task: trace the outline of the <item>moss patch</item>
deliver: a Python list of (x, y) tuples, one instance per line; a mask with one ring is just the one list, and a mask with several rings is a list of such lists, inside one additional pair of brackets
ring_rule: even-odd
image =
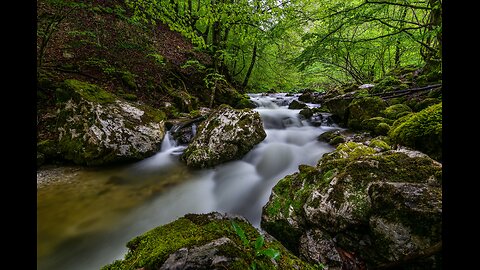
[[(206, 244), (222, 237), (226, 237), (231, 240), (232, 244), (221, 247), (218, 254), (233, 259), (226, 269), (247, 269), (254, 261), (258, 269), (291, 269), (300, 267), (302, 269), (314, 269), (300, 260), (289, 252), (279, 243), (273, 240), (265, 239), (264, 248), (272, 248), (280, 251), (280, 257), (276, 263), (279, 267), (275, 267), (275, 263), (266, 256), (258, 256), (252, 244), (261, 235), (255, 228), (245, 221), (236, 218), (221, 216), (217, 213), (212, 213), (208, 214), (188, 214), (168, 224), (157, 227), (131, 240), (127, 244), (129, 250), (124, 259), (115, 261), (111, 264), (104, 266), (101, 270), (126, 269), (145, 269), (147, 270), (160, 268), (167, 258), (173, 253), (182, 248), (189, 248)], [(232, 226), (232, 220), (242, 229), (247, 239), (248, 244), (242, 242), (240, 237)]]
[(396, 143), (417, 149), (426, 153), (436, 160), (442, 160), (442, 102), (431, 106), (417, 113), (407, 115), (397, 120), (394, 124), (388, 135), (394, 143)]
[(386, 108), (383, 112), (386, 118), (394, 120), (399, 118), (400, 116), (406, 112), (412, 112), (412, 109), (406, 105), (404, 104), (396, 104)]
[(349, 128), (354, 129), (358, 129), (356, 130), (362, 129), (362, 121), (374, 117), (381, 116), (383, 111), (386, 107), (386, 103), (381, 98), (377, 97), (365, 97), (363, 98), (359, 98), (354, 100), (348, 107), (348, 121), (347, 123)]
[(57, 90), (57, 100), (63, 102), (74, 96), (78, 94), (83, 98), (89, 101), (93, 102), (102, 103), (110, 103), (115, 100), (115, 96), (112, 94), (104, 90), (100, 87), (94, 84), (86, 82), (73, 79), (68, 79), (64, 81), (63, 87)]

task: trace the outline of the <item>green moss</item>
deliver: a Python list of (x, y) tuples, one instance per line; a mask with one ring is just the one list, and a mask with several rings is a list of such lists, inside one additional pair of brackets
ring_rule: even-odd
[(391, 127), (386, 123), (382, 123), (384, 122), (380, 123), (374, 128), (374, 135), (387, 135)]
[(333, 145), (337, 145), (341, 143), (345, 142), (345, 137), (341, 135), (337, 136), (336, 136), (328, 142), (330, 143), (328, 144)]
[(137, 89), (137, 85), (135, 81), (135, 75), (130, 72), (126, 71), (122, 71), (124, 72), (121, 72), (121, 79), (124, 84), (125, 85), (130, 89), (135, 90), (133, 89)]
[(388, 134), (392, 141), (392, 142), (407, 146), (422, 151), (429, 155), (434, 159), (441, 160), (442, 156), (442, 102), (431, 106), (419, 112), (405, 116), (395, 122), (394, 125)]
[(363, 98), (355, 99), (348, 107), (348, 119), (347, 123), (349, 128), (354, 129), (362, 129), (362, 121), (374, 117), (381, 116), (383, 111), (386, 107), (386, 103), (381, 98), (377, 97), (367, 97)]
[(382, 150), (382, 151), (386, 151), (391, 149), (391, 146), (386, 143), (385, 141), (378, 139), (372, 139), (370, 142), (369, 146), (374, 148), (378, 148)]
[(131, 93), (126, 93), (119, 95), (126, 100), (133, 101), (137, 101), (138, 99), (138, 98), (135, 94)]
[[(252, 244), (260, 236), (259, 232), (250, 224), (238, 219), (230, 218), (216, 218), (211, 214), (205, 214), (201, 215), (193, 214), (188, 214), (168, 224), (157, 227), (141, 235), (134, 238), (127, 243), (129, 250), (124, 259), (115, 261), (111, 264), (105, 266), (100, 269), (104, 270), (115, 269), (158, 269), (165, 261), (169, 255), (181, 248), (189, 248), (206, 244), (222, 237), (226, 237), (232, 241), (232, 243), (220, 246), (217, 254), (230, 258), (236, 258), (226, 269), (247, 269), (254, 261), (259, 269), (277, 269), (274, 263), (266, 256), (260, 256), (256, 254)], [(302, 267), (302, 269), (310, 269), (312, 268), (288, 252), (279, 242), (266, 239), (263, 248), (273, 248), (279, 251), (281, 255), (277, 262), (280, 267), (278, 269), (292, 269), (282, 266), (287, 265), (296, 265)], [(247, 239), (248, 244), (243, 243), (241, 239), (232, 226), (232, 220), (243, 231)]]
[(378, 125), (382, 123), (390, 123), (394, 122), (389, 119), (378, 116), (377, 117), (373, 117), (368, 119), (363, 120), (361, 124), (362, 128), (362, 129), (367, 130), (374, 134), (376, 134), (376, 130), (375, 130)]
[(157, 109), (154, 108), (144, 104), (137, 104), (137, 105), (140, 109), (144, 111), (144, 113), (141, 118), (143, 122), (162, 122), (162, 121), (167, 119), (166, 114), (166, 113), (161, 110)]
[(252, 102), (248, 96), (246, 98), (244, 97), (237, 102), (234, 107), (235, 108), (239, 109), (250, 108), (254, 108), (256, 107)]
[(377, 93), (388, 92), (399, 88), (399, 87), (402, 83), (402, 81), (395, 76), (391, 75), (388, 75), (383, 78), (375, 84), (375, 86), (371, 88), (371, 93)]
[(426, 98), (416, 103), (414, 107), (414, 111), (417, 112), (418, 112), (428, 107), (439, 103), (443, 101), (442, 100), (438, 98)]
[(345, 143), (338, 145), (335, 151), (324, 155), (318, 162), (318, 167), (323, 171), (329, 171), (336, 168), (341, 168), (345, 166), (353, 160), (376, 153), (376, 150), (363, 144), (350, 141)]
[(63, 84), (63, 88), (57, 90), (57, 98), (61, 101), (65, 101), (76, 94), (78, 94), (83, 98), (89, 101), (100, 103), (112, 103), (115, 99), (114, 95), (106, 91), (97, 85), (86, 82), (73, 79), (66, 79)]
[(406, 105), (404, 104), (396, 104), (388, 107), (383, 111), (383, 115), (384, 114), (386, 118), (394, 120), (399, 118), (400, 116), (398, 115), (408, 112), (412, 112), (412, 109)]

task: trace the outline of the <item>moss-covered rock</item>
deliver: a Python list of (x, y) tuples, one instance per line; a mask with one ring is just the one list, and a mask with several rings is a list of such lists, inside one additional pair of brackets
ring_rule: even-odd
[(439, 103), (443, 101), (442, 100), (438, 98), (425, 98), (415, 103), (414, 107), (414, 111), (417, 112), (418, 112), (428, 107)]
[(187, 92), (182, 90), (173, 90), (169, 92), (172, 97), (173, 97), (173, 101), (178, 109), (182, 112), (190, 112), (190, 111), (198, 109), (198, 98), (195, 97), (191, 95)]
[[(249, 223), (244, 218), (222, 215), (216, 212), (207, 214), (188, 214), (168, 224), (157, 227), (133, 239), (126, 244), (129, 250), (124, 259), (116, 261), (103, 267), (102, 270), (119, 269), (143, 269), (147, 270), (160, 269), (233, 269), (239, 270), (250, 269), (253, 264), (258, 269), (314, 269), (313, 267), (302, 261), (287, 250), (277, 241), (268, 235), (263, 236)], [(274, 259), (261, 253), (262, 250), (269, 250), (278, 252), (279, 256)], [(255, 249), (255, 244), (258, 238), (264, 238), (264, 244)], [(238, 231), (242, 231), (245, 236), (243, 240)], [(240, 229), (235, 229), (234, 224)]]
[(391, 75), (389, 75), (382, 78), (382, 79), (377, 82), (373, 88), (370, 89), (371, 93), (382, 93), (389, 92), (395, 90), (399, 90), (408, 88), (408, 85), (405, 85), (397, 76)]
[(412, 112), (412, 109), (408, 106), (404, 104), (397, 104), (387, 107), (383, 112), (383, 113), (387, 119), (395, 120), (409, 112)]
[(361, 98), (354, 99), (353, 103), (350, 103), (347, 109), (348, 118), (347, 120), (347, 124), (349, 128), (358, 130), (363, 129), (362, 125), (362, 121), (373, 117), (380, 116), (385, 109), (386, 108), (386, 104), (384, 100), (378, 97), (365, 97)]
[[(441, 197), (442, 165), (421, 152), (404, 149), (390, 150), (390, 146), (379, 137), (363, 143), (359, 143), (350, 141), (339, 145), (336, 150), (323, 156), (316, 167), (305, 166), (296, 173), (281, 179), (273, 189), (270, 199), (263, 209), (261, 227), (308, 261), (334, 267), (354, 261), (366, 263), (367, 268), (395, 262), (405, 256), (412, 255), (436, 244), (441, 235)], [(431, 267), (439, 261), (435, 259), (430, 261), (414, 262), (414, 266)], [(335, 252), (341, 250), (353, 256), (348, 259)], [(383, 209), (384, 203), (386, 208), (395, 210), (390, 211)], [(419, 217), (413, 217), (414, 213), (419, 213)], [(423, 217), (427, 222), (420, 222)]]
[(96, 165), (125, 161), (138, 160), (149, 156), (158, 151), (165, 132), (163, 121), (164, 113), (144, 105), (136, 105), (119, 99), (97, 86), (86, 82), (74, 80), (65, 80), (64, 90), (58, 90), (63, 94), (60, 100), (69, 99), (65, 102), (59, 103), (57, 126), (59, 135), (58, 140), (58, 149), (64, 159), (72, 161), (77, 164)]
[(205, 120), (198, 128), (197, 133), (193, 140), (185, 150), (181, 158), (189, 167), (198, 168), (212, 167), (222, 163), (240, 158), (253, 148), (257, 144), (263, 140), (266, 136), (262, 121), (258, 113), (250, 109), (236, 110), (226, 104), (222, 105)]
[(303, 109), (309, 107), (304, 103), (296, 100), (292, 100), (289, 105), (288, 108), (291, 109)]
[(67, 79), (60, 88), (57, 88), (57, 92), (56, 94), (57, 98), (57, 102), (61, 103), (66, 102), (71, 99), (78, 101), (82, 99), (92, 102), (103, 104), (111, 103), (115, 101), (115, 96), (97, 85), (93, 84), (83, 81), (72, 79)]
[(395, 121), (388, 135), (394, 143), (396, 143), (416, 149), (428, 154), (433, 158), (440, 161), (442, 160), (442, 103), (438, 103), (427, 108), (417, 113), (413, 113), (405, 116)]
[(374, 128), (373, 133), (376, 135), (387, 135), (390, 130), (391, 126), (388, 124), (384, 122), (380, 123)]
[(391, 124), (393, 123), (393, 121), (387, 118), (386, 118), (378, 116), (377, 117), (373, 117), (362, 121), (361, 124), (363, 130), (367, 130), (373, 135), (387, 135), (388, 132)]
[(238, 109), (251, 108), (256, 108), (256, 106), (254, 102), (246, 95), (243, 95), (242, 99), (241, 99), (235, 104), (234, 108)]

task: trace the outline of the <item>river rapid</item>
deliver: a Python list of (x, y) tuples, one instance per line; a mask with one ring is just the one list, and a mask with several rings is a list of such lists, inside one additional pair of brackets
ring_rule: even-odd
[(225, 163), (212, 169), (189, 170), (178, 158), (186, 146), (176, 144), (167, 133), (159, 152), (153, 156), (133, 164), (104, 168), (59, 167), (42, 169), (37, 172), (37, 178), (43, 178), (44, 174), (54, 174), (49, 179), (58, 179), (47, 185), (37, 185), (37, 269), (42, 270), (68, 269), (72, 270), (99, 269), (103, 266), (123, 257), (127, 251), (125, 244), (132, 238), (160, 225), (168, 223), (188, 213), (207, 213), (212, 211), (225, 212), (244, 216), (256, 227), (260, 226), (262, 208), (267, 202), (273, 187), (281, 178), (297, 171), (300, 164), (315, 165), (323, 154), (332, 151), (333, 147), (316, 139), (322, 133), (337, 127), (325, 123), (315, 126), (300, 116), (299, 111), (288, 109), (288, 104), (297, 97), (284, 94), (250, 94), (251, 100), (256, 103), (264, 125), (267, 137), (240, 160)]

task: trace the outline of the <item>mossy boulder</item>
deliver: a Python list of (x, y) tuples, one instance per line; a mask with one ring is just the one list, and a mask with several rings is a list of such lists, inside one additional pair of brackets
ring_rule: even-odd
[(387, 107), (383, 112), (383, 113), (387, 119), (395, 120), (408, 113), (412, 112), (412, 109), (408, 106), (404, 104), (397, 104)]
[(237, 109), (252, 108), (252, 109), (257, 107), (255, 103), (248, 97), (249, 96), (245, 94), (241, 96), (243, 97), (233, 106), (233, 107)]
[(417, 113), (413, 113), (405, 116), (395, 121), (388, 135), (391, 138), (392, 142), (419, 150), (429, 155), (433, 158), (440, 161), (442, 160), (442, 103), (438, 103), (427, 108)]
[[(379, 116), (375, 117), (363, 120), (361, 123), (362, 129), (370, 131), (373, 135), (386, 135), (390, 126), (393, 122), (392, 120)], [(387, 129), (386, 131), (382, 129), (383, 124), (387, 125)]]
[(298, 101), (300, 101), (306, 103), (310, 103), (319, 104), (323, 101), (324, 93), (316, 92), (315, 92), (311, 90), (305, 90), (307, 91), (303, 91), (301, 95), (298, 97)]
[(321, 134), (317, 137), (317, 140), (320, 141), (326, 142), (331, 145), (337, 145), (346, 141), (346, 137), (342, 132), (341, 130), (329, 130), (331, 131), (327, 131)]
[(362, 97), (353, 100), (348, 106), (347, 111), (348, 118), (347, 119), (347, 123), (348, 127), (355, 130), (359, 130), (363, 129), (362, 122), (367, 119), (374, 117), (381, 116), (383, 111), (387, 108), (386, 104), (384, 100), (378, 97)]
[(296, 100), (292, 100), (289, 105), (288, 108), (291, 109), (303, 109), (309, 107), (304, 103)]
[(418, 112), (428, 107), (439, 103), (443, 101), (442, 100), (438, 98), (425, 98), (419, 101), (418, 101), (414, 104), (414, 108), (413, 108), (415, 112)]
[[(157, 227), (131, 240), (127, 244), (129, 250), (124, 259), (116, 261), (101, 268), (102, 270), (135, 269), (151, 270), (156, 269), (233, 269), (238, 270), (251, 269), (252, 264), (258, 269), (315, 269), (314, 267), (302, 261), (282, 246), (279, 242), (268, 235), (262, 235), (247, 221), (242, 217), (229, 216), (213, 212), (208, 214), (188, 214), (168, 224)], [(278, 252), (279, 256), (274, 259), (261, 253), (262, 250), (269, 250)], [(243, 240), (239, 235), (233, 224), (239, 228), (246, 235)], [(265, 239), (262, 245), (255, 249), (256, 239)]]
[(262, 121), (258, 112), (250, 109), (244, 109), (240, 110), (234, 109), (228, 105), (223, 104), (204, 121), (199, 126), (196, 135), (193, 140), (185, 150), (181, 158), (189, 167), (200, 168), (212, 167), (222, 163), (240, 158), (253, 148), (257, 144), (261, 142), (266, 136)]
[(182, 112), (190, 112), (190, 111), (198, 109), (198, 98), (195, 97), (191, 95), (187, 92), (182, 90), (175, 90), (169, 92), (172, 97), (173, 97), (173, 101), (178, 109)]
[(380, 79), (376, 84), (375, 82), (375, 86), (370, 89), (371, 94), (372, 93), (382, 93), (389, 92), (395, 90), (399, 90), (408, 88), (408, 85), (404, 84), (397, 76), (392, 75), (388, 75)]
[[(302, 258), (311, 263), (321, 263), (329, 267), (351, 266), (352, 262), (365, 264), (367, 269), (400, 261), (406, 256), (417, 254), (436, 245), (441, 238), (442, 216), (441, 206), (442, 202), (441, 184), (442, 180), (442, 165), (421, 152), (403, 148), (392, 150), (388, 144), (380, 138), (363, 143), (347, 142), (339, 145), (335, 151), (324, 155), (316, 166), (302, 166), (298, 172), (281, 179), (273, 189), (269, 201), (263, 208), (261, 226), (272, 235)], [(412, 262), (413, 269), (418, 266), (430, 269), (439, 262), (439, 257), (426, 259)], [(345, 252), (352, 256), (346, 257)]]
[(62, 88), (57, 91), (63, 95), (59, 96), (57, 127), (59, 135), (58, 140), (58, 149), (64, 159), (72, 161), (77, 164), (92, 165), (98, 165), (126, 161), (139, 160), (152, 155), (158, 151), (165, 132), (163, 120), (163, 113), (145, 105), (134, 104), (117, 98), (96, 85), (81, 81), (73, 80), (66, 80)]
[(347, 109), (350, 104), (353, 101), (350, 99), (344, 99), (340, 97), (333, 97), (335, 98), (326, 99), (324, 102), (323, 106), (328, 109), (328, 111), (332, 113), (334, 118), (337, 123), (344, 125), (346, 124), (348, 118)]

